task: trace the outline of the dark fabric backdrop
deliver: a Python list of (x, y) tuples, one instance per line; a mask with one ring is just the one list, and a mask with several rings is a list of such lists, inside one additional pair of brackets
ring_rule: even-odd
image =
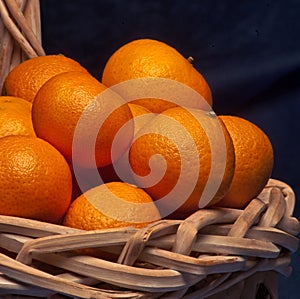
[[(62, 53), (77, 60), (95, 76), (100, 79), (103, 68), (109, 56), (119, 47), (130, 40), (147, 37), (161, 40), (171, 45), (184, 55), (193, 57), (195, 67), (204, 75), (212, 89), (214, 101), (214, 109), (217, 114), (232, 114), (244, 117), (254, 122), (268, 134), (274, 147), (275, 157), (273, 177), (284, 181), (292, 186), (299, 201), (300, 193), (299, 169), (300, 165), (300, 86), (299, 82), (300, 76), (300, 0), (254, 0), (250, 1), (224, 0), (155, 1), (81, 0), (41, 0), (43, 45), (48, 54)], [(300, 284), (300, 251), (293, 256), (293, 274), (289, 279), (280, 278), (280, 298), (293, 299), (299, 298)], [(299, 219), (300, 207), (297, 201), (295, 214)]]

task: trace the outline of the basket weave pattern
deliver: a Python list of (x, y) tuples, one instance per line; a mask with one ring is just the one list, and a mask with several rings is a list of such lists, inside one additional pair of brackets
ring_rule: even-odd
[[(299, 222), (292, 215), (295, 200), (293, 190), (286, 184), (271, 178), (268, 184), (257, 198), (253, 199), (244, 210), (221, 208), (199, 210), (184, 220), (161, 220), (141, 229), (127, 228), (90, 231), (84, 231), (36, 221), (6, 216), (0, 216), (0, 246), (10, 254), (0, 254), (0, 272), (6, 273), (0, 277), (0, 294), (11, 294), (48, 297), (54, 294), (65, 294), (80, 298), (248, 298), (256, 298), (257, 289), (262, 283), (272, 298), (277, 298), (277, 273), (287, 276), (291, 273), (290, 262), (292, 253), (297, 250), (298, 240), (295, 236), (299, 231)], [(80, 254), (75, 250), (85, 248), (95, 248), (116, 257), (116, 261)]]
[(0, 91), (2, 90), (3, 82), (9, 71), (21, 62), (27, 59), (45, 54), (41, 44), (41, 34), (40, 13), (39, 0), (1, 0), (0, 3), (0, 79)]
[[(189, 299), (196, 298), (236, 298), (255, 299), (260, 292), (266, 298), (278, 298), (277, 284), (278, 274), (289, 276), (291, 272), (291, 254), (297, 250), (298, 243), (299, 223), (293, 216), (295, 196), (291, 187), (281, 181), (270, 179), (261, 194), (252, 200), (244, 210), (221, 208), (212, 208), (200, 210), (184, 220), (161, 220), (141, 229), (127, 228), (96, 231), (84, 231), (36, 221), (7, 216), (0, 216), (0, 272), (0, 298), (70, 298), (168, 298), (172, 299), (181, 298)], [(4, 80), (10, 69), (25, 59), (45, 54), (41, 45), (39, 0), (0, 0), (0, 91)], [(78, 253), (78, 249), (95, 248), (102, 254), (102, 258)]]

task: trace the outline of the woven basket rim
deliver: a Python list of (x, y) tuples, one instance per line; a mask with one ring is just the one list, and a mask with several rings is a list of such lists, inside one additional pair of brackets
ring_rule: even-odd
[[(84, 231), (38, 221), (9, 216), (0, 216), (1, 237), (5, 244), (4, 249), (16, 252), (15, 259), (0, 253), (0, 270), (17, 285), (15, 289), (10, 285), (9, 295), (20, 291), (20, 286), (26, 285), (26, 292), (32, 293), (38, 289), (46, 295), (45, 286), (55, 292), (86, 298), (84, 294), (99, 296), (116, 296), (110, 298), (153, 298), (187, 293), (184, 298), (200, 298), (195, 296), (209, 296), (231, 290), (241, 282), (245, 283), (249, 279), (254, 283), (266, 283), (270, 293), (276, 294), (276, 290), (271, 286), (276, 278), (275, 273), (287, 276), (291, 274), (291, 255), (298, 247), (299, 221), (293, 217), (294, 193), (290, 186), (278, 180), (270, 179), (263, 191), (243, 210), (223, 208), (213, 208), (201, 209), (184, 220), (161, 220), (140, 229), (130, 227), (104, 230)], [(116, 255), (116, 260), (81, 254), (75, 251), (86, 247), (93, 248)], [(35, 268), (36, 261), (45, 265), (59, 268), (64, 272), (59, 275), (51, 275), (43, 269)], [(262, 279), (261, 273), (269, 273), (273, 278), (273, 282)], [(92, 286), (84, 284), (83, 280), (92, 281)], [(210, 281), (210, 288), (203, 282)], [(99, 283), (102, 287), (97, 288), (93, 285)], [(76, 280), (78, 274), (82, 280)], [(254, 276), (260, 280), (254, 280)], [(241, 294), (245, 289), (241, 288)]]

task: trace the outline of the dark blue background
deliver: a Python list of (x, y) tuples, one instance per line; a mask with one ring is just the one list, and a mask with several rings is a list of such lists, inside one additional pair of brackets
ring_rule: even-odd
[[(232, 114), (244, 117), (254, 122), (265, 131), (270, 138), (274, 148), (275, 158), (273, 177), (284, 181), (292, 186), (296, 194), (296, 198), (300, 198), (300, 153), (300, 38), (300, 0), (264, 0), (242, 1), (233, 0), (221, 1), (196, 0), (184, 1), (158, 1), (76, 0), (41, 0), (43, 45), (48, 54), (62, 53), (77, 60), (95, 76), (100, 79), (105, 62), (116, 49), (130, 40), (147, 37), (161, 40), (173, 46), (186, 57), (190, 56), (194, 57), (194, 65), (204, 76), (212, 89), (214, 101), (214, 109), (217, 114)], [(280, 298), (294, 299), (299, 298), (300, 284), (300, 251), (293, 256), (293, 273), (291, 277), (280, 279)], [(295, 213), (296, 218), (300, 216), (300, 207), (297, 201)]]

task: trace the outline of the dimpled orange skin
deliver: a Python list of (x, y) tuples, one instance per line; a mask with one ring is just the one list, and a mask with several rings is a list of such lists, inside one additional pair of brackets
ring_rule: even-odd
[[(109, 91), (104, 85), (88, 73), (80, 72), (65, 72), (54, 77), (47, 81), (38, 92), (33, 103), (32, 112), (33, 125), (37, 135), (51, 143), (70, 161), (72, 160), (73, 140), (75, 130), (82, 115), (86, 107), (93, 102), (97, 95)], [(120, 97), (115, 98), (114, 96), (102, 100), (100, 105), (90, 105), (91, 113), (94, 109), (99, 109), (99, 113), (96, 118), (104, 118), (102, 126), (96, 135), (95, 156), (96, 162), (98, 167), (104, 166), (112, 162), (111, 148), (116, 132), (128, 121), (132, 120), (132, 115), (128, 105), (123, 103)], [(93, 157), (90, 157), (83, 152), (75, 158), (81, 166), (88, 167), (91, 165)], [(85, 129), (82, 136), (82, 145), (85, 145), (84, 138), (90, 135), (90, 128), (94, 125), (95, 119), (89, 116), (85, 121)], [(119, 146), (120, 154), (124, 152), (132, 138), (133, 132), (133, 126), (131, 132), (129, 130), (127, 135), (123, 133), (123, 143)], [(109, 106), (111, 106), (119, 100), (122, 105), (111, 113), (108, 117), (102, 115)]]
[(134, 120), (134, 136), (144, 125), (155, 117), (155, 114), (143, 106), (131, 103), (128, 103), (128, 105), (132, 113)]
[(216, 205), (242, 209), (254, 198), (260, 193), (270, 178), (273, 168), (274, 158), (272, 145), (267, 135), (257, 126), (253, 123), (241, 117), (226, 115), (218, 116), (224, 123), (233, 141), (235, 152), (236, 161), (233, 179), (230, 187), (225, 197)]
[[(155, 201), (168, 194), (175, 186), (181, 172), (181, 162), (183, 158), (188, 164), (188, 169), (194, 169), (200, 161), (200, 166), (198, 174), (198, 178), (190, 196), (186, 200), (175, 212), (169, 215), (170, 218), (185, 218), (197, 210), (200, 197), (207, 182), (211, 168), (212, 157), (209, 140), (202, 125), (211, 123), (210, 116), (199, 110), (194, 110), (201, 123), (189, 112), (182, 107), (175, 107), (167, 110), (157, 116), (154, 120), (147, 124), (146, 132), (157, 132), (155, 133), (145, 133), (142, 128), (139, 132), (140, 137), (135, 140), (130, 149), (130, 164), (134, 172), (135, 181), (138, 186), (144, 181), (142, 177), (150, 173), (149, 161), (151, 157), (157, 154), (162, 155), (166, 162), (166, 171), (163, 177), (160, 181), (145, 189)], [(234, 155), (232, 142), (222, 122), (219, 122), (225, 138), (226, 154), (226, 166), (221, 185), (218, 188), (215, 195), (209, 203), (211, 205), (219, 200), (224, 196), (228, 189), (233, 175), (234, 163)], [(177, 128), (165, 120), (162, 116), (167, 116), (177, 121), (192, 137), (197, 149), (197, 157), (192, 150), (191, 143), (186, 135), (181, 134)], [(194, 174), (189, 171), (183, 175), (183, 181), (185, 186), (191, 184), (194, 179)], [(177, 144), (181, 144), (185, 147), (180, 153), (174, 142), (166, 137), (168, 134), (177, 138)], [(159, 162), (154, 165), (152, 171), (155, 171), (156, 167), (163, 163)]]
[[(131, 171), (126, 162), (128, 158), (124, 153), (114, 164), (110, 164), (103, 167), (99, 167), (98, 170), (100, 176), (103, 182), (105, 183), (117, 181), (125, 181), (128, 183), (134, 183), (132, 176)], [(145, 108), (145, 107), (130, 103), (127, 104), (130, 109), (133, 117), (134, 123), (134, 134), (136, 134), (138, 130), (154, 117), (155, 115)], [(81, 168), (80, 171), (84, 179), (88, 189), (97, 186), (99, 183), (99, 179), (95, 176), (93, 181), (91, 179), (91, 172), (93, 172), (93, 169)], [(78, 196), (82, 194), (82, 192), (87, 190), (81, 190), (74, 176), (73, 185), (73, 198), (77, 198)], [(122, 168), (122, 172), (126, 170), (126, 177), (120, 178), (115, 169), (116, 166), (118, 169)], [(87, 183), (87, 178), (90, 178), (89, 183)], [(138, 118), (138, 117), (143, 115), (143, 118)]]
[[(102, 77), (102, 82), (107, 86), (112, 86), (127, 80), (148, 77), (166, 78), (178, 81), (192, 88), (202, 95), (207, 102), (212, 106), (212, 96), (210, 88), (203, 76), (195, 69), (188, 59), (184, 57), (174, 48), (162, 42), (151, 39), (138, 39), (124, 45), (114, 52), (107, 62), (104, 69)], [(132, 102), (142, 106), (155, 113), (159, 113), (177, 105), (160, 99), (151, 99), (137, 99)]]
[(59, 223), (64, 215), (70, 204), (72, 189), (72, 181), (70, 168), (62, 155), (51, 145), (45, 141), (39, 138), (26, 136), (7, 136), (0, 139), (0, 191), (1, 195), (0, 208), (0, 214), (27, 218), (54, 223)]
[(48, 55), (36, 57), (26, 60), (12, 69), (6, 78), (4, 84), (4, 90), (6, 95), (8, 95), (20, 97), (30, 102), (33, 102), (35, 96), (38, 91), (45, 82), (54, 76), (60, 73), (72, 71), (78, 71), (87, 72), (87, 70), (76, 61), (63, 55)]
[(11, 135), (17, 135), (36, 136), (33, 127), (31, 115), (32, 104), (29, 102), (21, 98), (9, 96), (0, 96), (0, 137)]
[[(63, 224), (70, 227), (87, 230), (101, 229), (123, 227), (131, 226), (139, 228), (143, 227), (152, 222), (152, 221), (142, 223), (138, 222), (132, 222), (136, 215), (133, 214), (132, 210), (128, 210), (127, 217), (129, 221), (120, 221), (122, 220), (112, 218), (104, 214), (91, 203), (93, 201), (100, 201), (107, 196), (107, 189), (122, 200), (134, 203), (152, 203), (153, 201), (151, 197), (143, 190), (125, 182), (112, 182), (94, 187), (83, 194), (73, 201), (65, 216)], [(153, 209), (149, 209), (149, 219), (153, 219), (157, 220), (160, 216), (153, 202)], [(118, 212), (119, 207), (111, 205), (111, 213)]]
[[(114, 164), (110, 164), (106, 166), (99, 168), (99, 173), (103, 181), (104, 182), (121, 181), (125, 181), (129, 183), (134, 183), (131, 172), (130, 167), (128, 167), (128, 156), (124, 153)], [(134, 125), (134, 135), (148, 122), (155, 117), (155, 114), (151, 112), (146, 108), (142, 106), (131, 103), (127, 103), (130, 109), (133, 117)], [(114, 168), (122, 169), (122, 175), (119, 176)], [(125, 170), (126, 170), (126, 174), (124, 175)], [(121, 179), (120, 176), (124, 176)]]

